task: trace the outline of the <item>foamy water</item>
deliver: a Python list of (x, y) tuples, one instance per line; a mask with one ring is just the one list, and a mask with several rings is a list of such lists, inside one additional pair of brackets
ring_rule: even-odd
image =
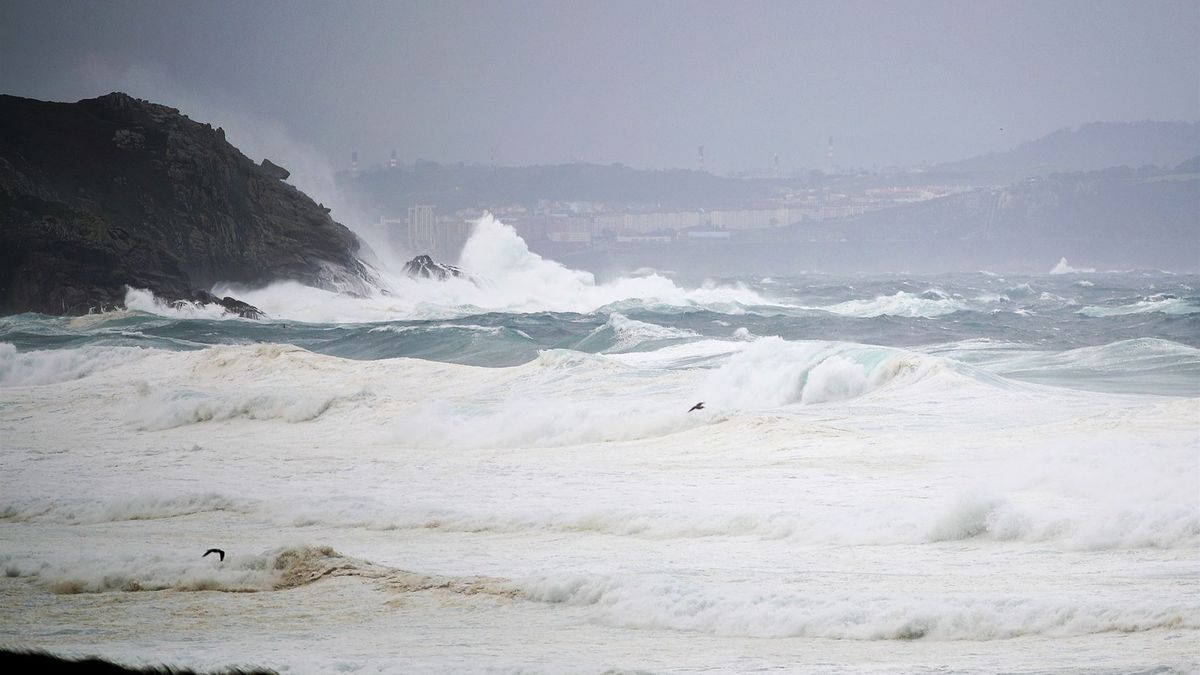
[[(1200, 328), (1194, 276), (1082, 273), (1016, 278), (985, 274), (938, 278), (716, 280), (697, 289), (654, 274), (600, 280), (537, 258), (505, 227), (490, 222), (467, 249), (477, 283), (400, 282), (373, 297), (350, 298), (277, 286), (250, 297), (271, 319), (251, 322), (169, 308), (137, 295), (129, 311), (67, 320), (28, 315), (0, 318), (0, 563), (5, 571), (0, 631), (6, 645), (204, 668), (251, 663), (292, 672), (861, 672), (1190, 672), (1200, 667), (1196, 646), (1200, 628)], [(227, 551), (225, 562), (200, 555), (212, 546)]]

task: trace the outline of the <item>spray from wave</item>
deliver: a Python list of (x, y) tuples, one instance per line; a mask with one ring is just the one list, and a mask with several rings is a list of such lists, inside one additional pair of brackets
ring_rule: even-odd
[(1054, 275), (1076, 274), (1083, 273), (1092, 273), (1096, 272), (1096, 268), (1076, 268), (1071, 266), (1065, 257), (1062, 257), (1058, 263), (1048, 273)]
[(472, 277), (441, 280), (413, 279), (385, 271), (381, 273), (381, 287), (367, 296), (355, 297), (307, 287), (291, 282), (279, 283), (260, 289), (247, 289), (218, 284), (213, 293), (237, 296), (276, 318), (315, 322), (345, 323), (416, 319), (447, 319), (488, 312), (530, 313), (537, 312), (567, 312), (590, 313), (610, 305), (657, 306), (704, 309), (728, 313), (742, 312), (746, 307), (776, 304), (743, 285), (708, 285), (689, 290), (658, 274), (633, 277), (621, 277), (601, 284), (591, 273), (568, 268), (532, 252), (514, 230), (488, 214), (478, 220), (459, 260)]
[(968, 308), (960, 300), (936, 289), (930, 289), (920, 293), (912, 293), (900, 291), (892, 295), (877, 297), (873, 299), (855, 299), (829, 306), (812, 308), (848, 317), (869, 318), (884, 316), (895, 316), (911, 318), (923, 317), (930, 318), (951, 314)]
[(850, 399), (875, 390), (902, 376), (916, 380), (939, 368), (939, 360), (893, 349), (836, 343), (808, 342), (790, 342), (777, 337), (761, 338), (734, 355), (721, 367), (712, 372), (702, 389), (701, 397), (724, 407), (747, 409), (773, 408), (798, 403), (811, 404)]

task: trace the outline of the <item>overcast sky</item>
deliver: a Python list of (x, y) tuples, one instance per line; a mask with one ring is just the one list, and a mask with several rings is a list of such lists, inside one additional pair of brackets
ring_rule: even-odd
[(1010, 147), (1054, 130), (1091, 121), (1200, 120), (1200, 2), (651, 2), (248, 2), (61, 2), (0, 0), (0, 93), (70, 101), (118, 90), (174, 105), (198, 120), (237, 125), (232, 118), (277, 125), (343, 167), (356, 149), (362, 164), (383, 163), (394, 147), (402, 162), (417, 159), (518, 164), (582, 161), (649, 167), (696, 167), (698, 146), (704, 145), (709, 167), (721, 172), (767, 166), (776, 153), (783, 168), (824, 168), (827, 138), (832, 137), (838, 166), (872, 167), (950, 160)]

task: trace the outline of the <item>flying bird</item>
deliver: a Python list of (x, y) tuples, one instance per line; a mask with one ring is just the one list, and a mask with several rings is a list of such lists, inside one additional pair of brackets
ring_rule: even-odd
[(704, 408), (704, 402), (702, 401), (697, 403), (688, 411), (689, 413), (696, 410), (703, 410)]
[(225, 553), (223, 550), (215, 548), (211, 548), (204, 553), (201, 557), (205, 557), (210, 554), (215, 553), (219, 555), (220, 561), (224, 561)]

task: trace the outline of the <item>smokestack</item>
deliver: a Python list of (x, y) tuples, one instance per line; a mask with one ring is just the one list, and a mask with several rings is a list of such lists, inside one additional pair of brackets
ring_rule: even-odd
[(358, 160), (357, 153), (355, 150), (352, 154), (352, 158), (351, 167), (352, 175), (357, 175), (358, 171)]
[(828, 137), (827, 154), (827, 173), (833, 173), (834, 165), (834, 158), (833, 137)]
[(391, 152), (389, 167), (393, 169), (397, 168), (397, 154), (395, 148)]
[(699, 149), (699, 171), (702, 172), (705, 170), (704, 161), (704, 146), (700, 144)]

